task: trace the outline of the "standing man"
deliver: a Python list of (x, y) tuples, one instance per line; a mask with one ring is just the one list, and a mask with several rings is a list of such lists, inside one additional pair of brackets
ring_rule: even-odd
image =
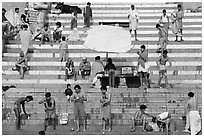
[(145, 89), (146, 91), (147, 83), (147, 76), (148, 68), (147, 63), (148, 57), (148, 53), (146, 49), (145, 45), (141, 45), (140, 50), (141, 48), (141, 52), (137, 52), (138, 56), (139, 56), (138, 58), (138, 62), (137, 66), (138, 72), (140, 77), (141, 87), (143, 87), (143, 79), (144, 77)]
[(168, 81), (167, 76), (167, 68), (166, 63), (169, 62), (169, 66), (167, 67), (170, 67), (172, 65), (171, 60), (167, 55), (168, 51), (166, 50), (164, 50), (163, 53), (158, 59), (156, 63), (159, 70), (159, 77), (158, 84), (159, 88), (163, 88), (160, 86), (161, 81), (164, 76), (165, 80), (165, 87), (167, 88)]
[[(181, 35), (181, 40), (179, 41), (184, 41), (182, 38), (183, 33), (182, 29), (183, 31), (183, 24), (182, 20), (184, 16), (184, 10), (183, 12), (182, 8), (180, 4), (177, 6), (178, 9), (179, 10), (175, 11), (176, 15), (176, 20), (178, 29)], [(178, 35), (176, 35), (176, 40), (174, 41), (178, 41)]]
[(39, 104), (44, 104), (45, 110), (44, 108), (46, 115), (45, 114), (44, 126), (44, 130), (45, 132), (49, 123), (49, 120), (51, 120), (53, 127), (54, 130), (56, 130), (56, 121), (55, 123), (56, 119), (56, 106), (55, 101), (51, 96), (51, 94), (52, 93), (48, 92), (45, 94), (45, 98), (40, 101), (39, 100)]
[(26, 117), (30, 116), (30, 115), (26, 113), (25, 106), (25, 102), (29, 102), (33, 100), (33, 97), (31, 96), (26, 96), (28, 97), (23, 97), (16, 100), (14, 104), (14, 110), (16, 118), (16, 130), (22, 129), (21, 128), (21, 114), (22, 110), (21, 112), (21, 107), (22, 105), (22, 109), (24, 113), (26, 116)]
[(163, 27), (165, 30), (167, 34), (167, 39), (168, 41), (168, 37), (169, 23), (169, 17), (166, 13), (166, 9), (163, 9), (162, 13), (163, 11), (163, 14), (160, 18), (159, 23), (163, 25)]
[[(103, 127), (102, 132), (109, 131), (111, 131), (111, 94), (109, 93), (107, 93), (107, 89), (106, 86), (103, 86), (99, 89), (101, 89), (102, 95), (101, 100), (100, 98), (101, 108), (102, 106), (101, 111), (103, 123)], [(106, 129), (106, 125), (109, 125), (109, 129), (107, 131)]]
[(86, 7), (85, 7), (83, 11), (84, 23), (85, 26), (83, 26), (89, 28), (90, 26), (90, 21), (92, 17), (92, 10), (91, 6), (90, 8), (91, 4), (92, 3), (88, 2)]
[(201, 119), (199, 113), (197, 109), (197, 101), (195, 97), (193, 92), (189, 92), (188, 95), (189, 99), (186, 104), (185, 109), (186, 113), (188, 113), (188, 115), (187, 115), (189, 120), (190, 130), (192, 131), (188, 131), (188, 130), (185, 132), (189, 132), (192, 134), (190, 135), (195, 135), (199, 133), (201, 130)]
[(138, 21), (139, 17), (139, 13), (133, 4), (132, 6), (131, 4), (131, 7), (128, 13), (129, 24), (130, 30), (129, 29), (131, 35), (132, 30), (134, 30), (135, 36), (135, 41), (138, 41), (137, 36), (137, 32), (136, 31), (138, 27), (139, 23)]
[(99, 78), (103, 76), (105, 72), (104, 70), (104, 66), (101, 60), (100, 61), (100, 56), (96, 56), (95, 59), (95, 60), (92, 65), (91, 70), (91, 75), (92, 87), (94, 87)]
[(80, 130), (80, 126), (79, 121), (80, 117), (83, 121), (84, 131), (86, 131), (86, 119), (85, 121), (86, 115), (84, 107), (84, 101), (87, 101), (87, 99), (84, 93), (82, 92), (81, 91), (81, 87), (78, 85), (77, 84), (74, 88), (75, 91), (71, 97), (71, 100), (75, 101), (74, 102), (74, 114), (76, 121), (77, 126), (77, 130), (75, 131), (79, 132)]
[(19, 8), (15, 8), (14, 19), (14, 27), (18, 30), (20, 30), (20, 22), (21, 24), (20, 20), (21, 21), (19, 12)]
[(159, 30), (158, 35), (159, 37), (158, 42), (157, 46), (158, 44), (158, 48), (156, 52), (159, 53), (163, 51), (164, 50), (166, 50), (167, 44), (167, 33), (164, 27), (160, 26), (160, 24), (156, 24), (156, 28)]

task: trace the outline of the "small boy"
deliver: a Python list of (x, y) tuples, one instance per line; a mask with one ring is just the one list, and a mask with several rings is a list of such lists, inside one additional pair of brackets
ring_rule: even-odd
[[(100, 100), (101, 106), (102, 107), (101, 110), (102, 111), (101, 114), (102, 114), (103, 126), (102, 132), (109, 131), (111, 131), (111, 97), (110, 93), (107, 93), (107, 89), (106, 86), (102, 86), (101, 88), (102, 94), (102, 96)], [(107, 131), (106, 128), (107, 122), (109, 126), (109, 128)]]
[[(29, 102), (33, 100), (33, 97), (31, 96), (25, 96), (27, 97), (23, 97), (16, 100), (14, 104), (14, 110), (16, 118), (16, 130), (22, 129), (21, 128), (21, 112), (22, 112), (23, 109), (23, 111), (26, 116), (30, 116), (30, 114), (27, 114), (25, 108), (25, 102)], [(22, 110), (21, 109), (21, 105), (22, 106)]]
[(65, 42), (66, 38), (64, 35), (62, 38), (62, 42), (60, 42), (59, 51), (60, 49), (60, 61), (62, 62), (66, 61), (66, 54), (68, 50), (68, 45), (66, 41)]
[(166, 49), (167, 43), (167, 33), (165, 29), (161, 26), (159, 25), (161, 24), (156, 24), (156, 28), (159, 30), (158, 35), (159, 37), (157, 46), (158, 44), (160, 46), (158, 50), (157, 49), (157, 53), (159, 53)]
[(61, 25), (61, 22), (57, 22), (55, 28), (54, 27), (53, 38), (54, 42), (59, 41), (60, 41), (62, 35), (62, 31), (63, 29)]
[(163, 77), (165, 78), (165, 82), (166, 88), (168, 83), (167, 74), (166, 76), (167, 72), (167, 69), (166, 62), (169, 62), (169, 66), (167, 67), (170, 67), (172, 65), (171, 60), (167, 55), (168, 51), (166, 50), (164, 50), (163, 53), (158, 59), (156, 63), (158, 68), (159, 68), (159, 75), (158, 86), (161, 88), (160, 84)]
[(69, 101), (71, 96), (72, 96), (73, 92), (71, 89), (71, 84), (67, 84), (67, 89), (65, 91), (65, 96), (66, 96)]
[(163, 25), (164, 28), (167, 33), (167, 38), (168, 40), (168, 36), (169, 22), (169, 18), (167, 14), (166, 16), (166, 9), (163, 9), (162, 13), (163, 11), (163, 14), (160, 19), (159, 22), (159, 23)]

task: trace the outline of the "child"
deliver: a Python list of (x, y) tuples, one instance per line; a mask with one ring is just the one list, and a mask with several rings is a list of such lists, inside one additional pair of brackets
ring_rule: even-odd
[(159, 47), (157, 51), (157, 53), (159, 53), (166, 49), (167, 43), (167, 33), (165, 29), (161, 26), (159, 25), (161, 24), (156, 24), (156, 28), (159, 30), (158, 37), (159, 35), (158, 44), (156, 44), (160, 46)]
[(75, 82), (77, 80), (76, 75), (75, 68), (74, 67), (74, 63), (72, 59), (71, 58), (67, 58), (67, 61), (65, 65), (66, 65), (65, 68), (65, 81), (71, 77), (74, 76)]
[(73, 14), (73, 17), (71, 21), (71, 29), (72, 31), (69, 37), (69, 40), (73, 41), (77, 41), (81, 39), (80, 38), (79, 34), (77, 30), (77, 14), (75, 11)]
[[(15, 106), (14, 105), (14, 110), (16, 118), (16, 130), (22, 129), (21, 128), (21, 112), (22, 112), (23, 109), (23, 111), (26, 116), (30, 116), (30, 115), (26, 113), (25, 108), (25, 102), (29, 102), (33, 100), (33, 97), (31, 96), (26, 96), (28, 97), (23, 97), (16, 100), (14, 104)], [(21, 109), (21, 105), (22, 106), (22, 110)]]
[(65, 42), (66, 38), (64, 35), (62, 38), (62, 42), (60, 42), (60, 47), (59, 45), (60, 53), (60, 61), (62, 62), (66, 61), (67, 54), (66, 56), (66, 54), (68, 50), (68, 45), (66, 41)]
[(71, 84), (67, 84), (67, 89), (65, 91), (65, 95), (67, 98), (69, 100), (73, 93), (71, 89)]
[[(101, 114), (102, 112), (103, 127), (102, 132), (109, 131), (111, 131), (111, 97), (110, 93), (107, 93), (107, 89), (106, 86), (102, 86), (101, 88), (102, 94), (102, 96), (100, 100), (102, 109), (101, 112), (102, 110)], [(109, 126), (109, 128), (107, 131), (106, 128), (107, 122)]]
[(159, 76), (158, 85), (161, 89), (162, 87), (160, 85), (162, 78), (165, 77), (165, 86), (167, 87), (168, 80), (167, 79), (167, 74), (166, 76), (167, 72), (166, 62), (169, 62), (169, 67), (172, 65), (171, 60), (167, 55), (168, 51), (166, 50), (164, 50), (163, 53), (159, 58), (156, 63), (158, 68), (159, 68)]
[(54, 29), (53, 36), (53, 40), (54, 42), (59, 41), (60, 41), (62, 35), (62, 31), (63, 29), (61, 25), (61, 22), (57, 22), (55, 28)]
[(166, 10), (165, 9), (161, 12), (163, 12), (163, 14), (160, 19), (159, 22), (161, 24), (162, 24), (167, 33), (167, 38), (168, 40), (168, 36), (169, 22), (169, 18), (166, 14)]

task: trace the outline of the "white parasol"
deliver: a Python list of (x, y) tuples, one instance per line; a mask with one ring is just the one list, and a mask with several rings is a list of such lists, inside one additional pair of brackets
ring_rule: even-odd
[(129, 31), (128, 31), (123, 28), (118, 26), (113, 26), (102, 25), (94, 27), (93, 27), (87, 31), (87, 35), (88, 34), (85, 40), (84, 45), (86, 48), (91, 49), (98, 51), (105, 52), (117, 52), (119, 53), (126, 52), (132, 48), (131, 41), (131, 37)]

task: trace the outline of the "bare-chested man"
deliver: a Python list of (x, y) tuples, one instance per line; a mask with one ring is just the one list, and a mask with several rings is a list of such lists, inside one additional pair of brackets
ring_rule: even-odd
[(45, 116), (44, 127), (44, 131), (46, 131), (49, 121), (50, 120), (52, 121), (52, 125), (54, 130), (56, 130), (56, 121), (55, 123), (56, 113), (55, 100), (51, 97), (51, 93), (49, 92), (48, 92), (45, 94), (45, 98), (43, 100), (39, 101), (39, 104), (44, 104), (45, 108), (46, 115)]
[(16, 100), (14, 104), (14, 110), (16, 118), (16, 130), (19, 130), (21, 127), (21, 114), (22, 110), (21, 112), (21, 107), (22, 105), (22, 109), (25, 115), (28, 116), (30, 115), (26, 113), (25, 106), (25, 102), (29, 102), (33, 100), (33, 97), (31, 96), (25, 96), (27, 97), (22, 97)]
[(187, 103), (185, 107), (185, 111), (187, 115), (188, 113), (187, 117), (189, 117), (186, 119), (189, 119), (189, 123), (190, 129), (192, 131), (187, 131), (191, 133), (191, 135), (195, 135), (199, 133), (201, 130), (201, 119), (199, 113), (197, 109), (197, 102), (193, 92), (189, 92), (188, 94), (189, 100), (188, 99)]

